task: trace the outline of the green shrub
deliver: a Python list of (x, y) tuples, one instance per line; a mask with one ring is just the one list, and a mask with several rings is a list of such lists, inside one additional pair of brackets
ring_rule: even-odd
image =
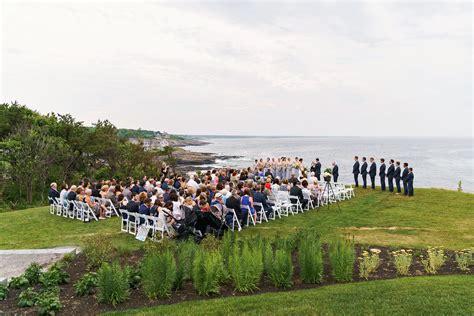
[(201, 242), (200, 246), (205, 250), (208, 251), (215, 251), (219, 250), (221, 245), (222, 241), (217, 238), (213, 235), (212, 234), (208, 234)]
[(25, 270), (24, 277), (28, 280), (30, 285), (34, 285), (38, 283), (41, 273), (41, 267), (38, 263), (34, 262), (32, 263), (31, 263), (29, 267)]
[(21, 307), (30, 307), (34, 305), (38, 294), (35, 292), (33, 288), (29, 287), (28, 288), (24, 290), (19, 294), (18, 301), (18, 306)]
[(127, 266), (122, 269), (118, 263), (108, 264), (109, 263), (104, 263), (98, 272), (98, 301), (101, 303), (108, 303), (114, 306), (126, 300), (129, 296), (129, 269)]
[(51, 288), (39, 294), (36, 299), (36, 304), (39, 308), (39, 315), (55, 315), (55, 313), (59, 311), (62, 307), (59, 296), (59, 287), (54, 287), (56, 288)]
[(187, 241), (179, 244), (176, 255), (177, 261), (176, 268), (176, 277), (174, 287), (174, 289), (180, 289), (182, 286), (184, 281), (191, 279), (192, 269), (192, 265), (195, 253), (196, 245), (191, 241)]
[(232, 256), (230, 258), (230, 266), (231, 276), (236, 291), (243, 292), (249, 292), (258, 289), (258, 284), (261, 279), (263, 269), (262, 250), (257, 248), (250, 248), (248, 242), (244, 242), (241, 252), (238, 246), (234, 247)]
[(89, 272), (89, 273), (84, 274), (74, 285), (76, 295), (81, 296), (88, 295), (92, 293), (94, 288), (96, 287), (98, 282), (98, 278), (97, 273), (93, 272)]
[(130, 269), (129, 282), (130, 289), (131, 288), (135, 289), (139, 288), (142, 280), (140, 268), (139, 266), (138, 268)]
[(0, 284), (0, 301), (5, 300), (6, 300), (8, 293), (8, 287), (2, 284)]
[(71, 263), (74, 259), (75, 259), (76, 255), (75, 253), (66, 253), (61, 260), (63, 262), (67, 264)]
[(300, 243), (298, 255), (299, 255), (300, 269), (300, 276), (304, 283), (318, 283), (322, 282), (323, 278), (323, 272), (324, 266), (322, 250), (319, 240), (306, 239), (302, 239)]
[(408, 250), (403, 249), (395, 251), (391, 251), (394, 258), (394, 265), (396, 269), (398, 275), (407, 275), (409, 274), (409, 270), (412, 262), (412, 256), (413, 258), (412, 250), (408, 249)]
[(420, 255), (421, 262), (424, 267), (426, 272), (430, 274), (436, 274), (440, 267), (444, 264), (446, 257), (444, 253), (444, 249), (441, 247), (428, 247), (427, 252), (427, 256), (425, 259), (423, 255)]
[(473, 264), (474, 263), (473, 258), (474, 252), (474, 248), (470, 248), (470, 249), (461, 250), (455, 252), (455, 260), (458, 265), (459, 269), (462, 271), (469, 271), (469, 266)]
[(23, 275), (21, 275), (17, 277), (12, 277), (9, 282), (8, 287), (11, 289), (17, 289), (24, 288), (30, 285), (28, 279)]
[(262, 247), (262, 254), (264, 271), (268, 276), (271, 272), (272, 267), (273, 263), (273, 251), (271, 242), (267, 239), (266, 238), (263, 242)]
[(82, 251), (86, 258), (87, 259), (89, 268), (96, 268), (100, 267), (103, 263), (108, 262), (112, 259), (113, 250), (114, 250), (113, 246), (110, 240), (107, 236), (103, 235), (96, 235), (85, 238), (84, 242), (85, 246), (83, 247)]
[(193, 278), (193, 285), (199, 295), (208, 295), (214, 293), (219, 293), (220, 286), (220, 282), (223, 277), (222, 275), (223, 271), (222, 256), (218, 251), (214, 251), (204, 252), (203, 249), (199, 249), (196, 253), (193, 264), (192, 276)]
[(353, 270), (355, 258), (355, 254), (354, 245), (352, 241), (348, 239), (338, 239), (330, 245), (330, 249), (329, 253), (332, 270), (332, 274), (335, 280), (339, 282), (348, 281), (352, 281)]
[(272, 270), (269, 276), (271, 280), (276, 287), (283, 288), (288, 288), (292, 286), (293, 268), (291, 254), (291, 252), (286, 249), (277, 249), (275, 253)]
[(39, 282), (45, 287), (53, 287), (61, 284), (65, 284), (69, 282), (69, 275), (68, 273), (64, 271), (64, 264), (57, 262), (50, 267), (48, 271), (40, 275)]
[(380, 259), (379, 255), (381, 251), (380, 249), (373, 248), (369, 250), (371, 252), (364, 250), (361, 255), (363, 256), (359, 257), (359, 276), (364, 279), (368, 280), (369, 276), (377, 270), (380, 264)]
[(172, 252), (168, 250), (161, 253), (148, 254), (143, 260), (141, 266), (141, 274), (143, 277), (142, 282), (142, 286), (145, 293), (150, 299), (155, 299), (158, 297), (165, 297), (170, 296), (176, 277), (176, 265)]

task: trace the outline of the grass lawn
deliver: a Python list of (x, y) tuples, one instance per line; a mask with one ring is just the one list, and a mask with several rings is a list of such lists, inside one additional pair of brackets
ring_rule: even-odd
[[(439, 189), (417, 189), (415, 198), (411, 198), (375, 191), (358, 189), (354, 199), (341, 202), (341, 212), (337, 211), (337, 205), (331, 205), (330, 209), (325, 208), (300, 214), (247, 229), (242, 233), (248, 235), (259, 233), (263, 235), (285, 235), (303, 228), (311, 228), (320, 232), (326, 241), (345, 233), (353, 234), (358, 243), (383, 246), (424, 247), (429, 245), (436, 246), (440, 245), (453, 249), (474, 246), (474, 195)], [(100, 233), (112, 236), (115, 243), (127, 248), (138, 248), (141, 244), (130, 235), (120, 232), (119, 220), (115, 218), (108, 220), (83, 224), (77, 220), (68, 219), (49, 214), (48, 207), (46, 207), (0, 213), (0, 249), (40, 248), (71, 245), (81, 245), (84, 236)]]
[(170, 305), (164, 305), (117, 313), (114, 315), (226, 315), (230, 314), (249, 315), (311, 315), (315, 314), (332, 315), (350, 314), (371, 315), (472, 315), (474, 311), (472, 300), (474, 296), (474, 276), (431, 276), (428, 277), (405, 278), (357, 283), (342, 284), (307, 290), (271, 293), (250, 296), (194, 301)]

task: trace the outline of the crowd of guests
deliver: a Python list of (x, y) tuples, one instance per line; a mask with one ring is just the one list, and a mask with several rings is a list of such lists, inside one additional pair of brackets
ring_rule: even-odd
[[(228, 168), (216, 169), (199, 174), (185, 175), (173, 174), (165, 170), (161, 177), (145, 177), (138, 179), (128, 178), (122, 181), (115, 179), (96, 181), (82, 180), (76, 185), (63, 184), (59, 191), (56, 183), (52, 183), (49, 192), (49, 197), (56, 198), (66, 203), (70, 200), (78, 200), (87, 203), (100, 218), (105, 218), (106, 205), (91, 200), (91, 197), (101, 197), (112, 203), (117, 210), (126, 210), (130, 213), (136, 213), (160, 217), (171, 228), (177, 222), (187, 217), (195, 219), (195, 228), (206, 234), (211, 229), (221, 229), (223, 224), (230, 226), (233, 221), (233, 213), (228, 210), (233, 209), (242, 227), (248, 226), (248, 211), (253, 219), (257, 220), (257, 211), (261, 211), (261, 207), (269, 219), (275, 216), (273, 207), (277, 200), (278, 191), (285, 191), (298, 198), (304, 208), (311, 199), (316, 201), (323, 190), (317, 179), (314, 175), (307, 176), (304, 169), (299, 169), (297, 177), (294, 169), (289, 179), (282, 179), (272, 174), (273, 170), (257, 166), (241, 169), (234, 169)], [(279, 172), (277, 167), (274, 172)]]
[[(403, 172), (401, 169), (401, 165), (400, 161), (395, 161), (394, 159), (390, 159), (388, 169), (386, 166), (384, 158), (380, 158), (379, 175), (381, 190), (385, 192), (387, 183), (388, 183), (389, 192), (394, 192), (396, 186), (396, 194), (400, 194), (402, 192), (401, 187), (401, 181), (403, 185), (403, 194), (406, 196), (414, 196), (414, 186), (413, 188), (414, 177), (413, 168), (409, 167), (408, 163), (403, 163)], [(354, 163), (352, 172), (354, 176), (355, 186), (359, 187), (359, 173), (362, 177), (363, 184), (362, 187), (367, 189), (367, 176), (368, 174), (371, 182), (371, 188), (375, 190), (375, 181), (377, 174), (377, 166), (373, 157), (369, 159), (370, 167), (367, 161), (366, 157), (362, 157), (362, 165), (360, 164), (358, 156), (354, 156)]]

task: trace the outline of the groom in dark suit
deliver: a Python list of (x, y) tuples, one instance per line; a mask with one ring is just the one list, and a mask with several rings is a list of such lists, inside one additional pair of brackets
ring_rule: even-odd
[(338, 166), (336, 162), (335, 161), (332, 163), (333, 167), (332, 171), (333, 179), (334, 183), (336, 183), (338, 179), (339, 175)]
[(374, 189), (375, 189), (375, 180), (377, 169), (377, 167), (373, 157), (370, 158), (371, 166), (370, 164), (369, 174), (371, 181), (371, 188)]
[(396, 166), (394, 174), (395, 182), (397, 189), (397, 195), (401, 193), (401, 188), (400, 184), (401, 174), (400, 161), (397, 161), (396, 164)]
[(380, 160), (381, 164), (379, 171), (380, 180), (381, 184), (381, 190), (384, 191), (385, 191), (386, 187), (385, 179), (386, 175), (385, 170), (386, 172), (386, 167), (384, 158), (383, 158)]
[(352, 172), (354, 176), (355, 183), (355, 187), (358, 187), (358, 176), (360, 172), (360, 165), (358, 160), (358, 156), (355, 156), (354, 158), (355, 162), (353, 166), (353, 170)]
[(367, 169), (368, 165), (366, 161), (366, 157), (363, 157), (362, 160), (363, 163), (362, 164), (360, 172), (361, 172), (363, 183), (363, 188), (366, 189), (367, 185), (367, 176), (368, 172)]
[(316, 162), (314, 166), (314, 171), (315, 175), (318, 180), (319, 181), (320, 181), (321, 171), (321, 164), (318, 157), (317, 159), (316, 157)]
[(389, 166), (387, 171), (387, 175), (389, 188), (389, 192), (393, 192), (394, 190), (393, 181), (395, 170), (394, 164), (394, 160), (392, 158), (389, 163)]

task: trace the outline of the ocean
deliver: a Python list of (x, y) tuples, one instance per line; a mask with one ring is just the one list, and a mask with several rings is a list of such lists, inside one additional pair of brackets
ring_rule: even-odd
[[(371, 137), (251, 137), (229, 136), (196, 136), (196, 138), (211, 143), (203, 146), (190, 146), (185, 149), (200, 152), (207, 152), (224, 156), (240, 156), (240, 158), (221, 160), (217, 160), (215, 164), (207, 167), (246, 167), (252, 165), (254, 159), (259, 158), (288, 156), (293, 158), (297, 156), (303, 158), (306, 166), (310, 166), (311, 162), (318, 156), (323, 168), (330, 167), (333, 160), (339, 164), (340, 182), (353, 183), (352, 168), (354, 155), (376, 158), (378, 168), (380, 158), (385, 158), (387, 166), (390, 159), (398, 160), (402, 163), (407, 161), (414, 170), (415, 179), (414, 183), (415, 187), (457, 189), (459, 180), (462, 182), (462, 189), (467, 192), (474, 192), (473, 168), (474, 164), (473, 155), (474, 138), (412, 138), (390, 137), (381, 138)], [(376, 184), (380, 185), (377, 177)]]

